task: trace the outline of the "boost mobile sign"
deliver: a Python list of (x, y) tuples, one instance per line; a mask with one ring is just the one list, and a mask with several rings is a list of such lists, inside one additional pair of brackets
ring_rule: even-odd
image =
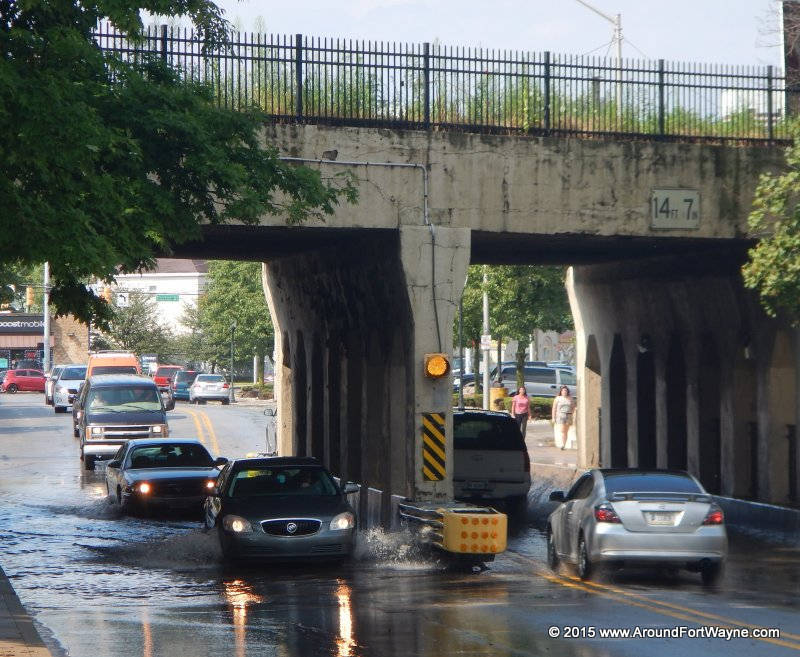
[(15, 315), (0, 315), (0, 334), (43, 334), (44, 328), (44, 321), (42, 315), (29, 315), (25, 316)]

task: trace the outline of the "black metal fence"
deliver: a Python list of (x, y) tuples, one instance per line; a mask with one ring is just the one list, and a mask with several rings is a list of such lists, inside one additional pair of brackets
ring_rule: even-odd
[(620, 134), (652, 138), (772, 140), (788, 139), (787, 110), (798, 106), (798, 92), (787, 90), (783, 75), (771, 67), (732, 66), (636, 60), (617, 61), (603, 58), (444, 46), (436, 44), (404, 44), (285, 35), (234, 34), (225, 48), (204, 51), (203, 44), (191, 30), (162, 27), (148, 29), (142, 41), (134, 42), (104, 24), (94, 34), (101, 48), (131, 58), (155, 52), (181, 71), (185, 77), (211, 85), (220, 104), (235, 109), (254, 105), (276, 120), (429, 129), (454, 129), (485, 132), (546, 134), (551, 133)]

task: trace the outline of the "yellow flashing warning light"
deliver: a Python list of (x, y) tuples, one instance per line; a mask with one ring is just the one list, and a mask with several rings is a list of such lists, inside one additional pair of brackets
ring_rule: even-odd
[(450, 371), (450, 363), (448, 358), (445, 354), (439, 353), (435, 353), (433, 354), (426, 354), (424, 362), (425, 368), (425, 374), (427, 377), (437, 379), (447, 375)]

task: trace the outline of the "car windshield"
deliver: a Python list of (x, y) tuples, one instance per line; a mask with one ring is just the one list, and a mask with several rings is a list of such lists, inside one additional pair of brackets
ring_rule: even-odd
[(108, 365), (106, 366), (95, 366), (92, 370), (92, 375), (113, 374), (136, 374), (138, 373), (135, 366), (118, 366)]
[(193, 381), (198, 376), (197, 372), (187, 371), (180, 371), (176, 373), (175, 381), (179, 383), (189, 383)]
[(88, 368), (84, 367), (70, 367), (66, 368), (62, 371), (60, 376), (60, 380), (81, 380), (85, 378), (86, 370)]
[(702, 491), (691, 477), (680, 473), (644, 473), (604, 473), (606, 493), (610, 495), (619, 492), (631, 492), (660, 493), (664, 492), (685, 493), (701, 493)]
[(224, 382), (224, 377), (221, 375), (199, 375), (196, 379), (197, 382), (215, 382), (219, 383)]
[(158, 411), (162, 410), (160, 395), (155, 386), (134, 386), (119, 386), (95, 388), (89, 392), (86, 407), (91, 412), (122, 412), (134, 410), (149, 411)]
[(454, 449), (484, 450), (507, 450), (520, 451), (524, 449), (524, 444), (519, 429), (514, 421), (509, 417), (494, 417), (464, 416), (454, 415)]
[(210, 455), (202, 445), (196, 444), (167, 444), (169, 443), (134, 447), (130, 455), (130, 467), (134, 469), (184, 467), (212, 467), (214, 463)]
[(321, 468), (315, 467), (266, 467), (248, 468), (236, 472), (232, 480), (227, 493), (229, 497), (240, 498), (255, 496), (279, 496), (283, 495), (302, 496), (335, 496), (339, 494), (339, 490), (329, 474)]

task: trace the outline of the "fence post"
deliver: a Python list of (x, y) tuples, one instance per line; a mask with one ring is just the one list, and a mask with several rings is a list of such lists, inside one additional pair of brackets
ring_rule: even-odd
[(161, 58), (166, 62), (168, 59), (168, 25), (163, 24), (159, 27), (161, 28), (160, 49)]
[(773, 66), (768, 64), (767, 69), (767, 115), (768, 137), (769, 141), (774, 139), (774, 128), (773, 105)]
[(295, 92), (296, 100), (296, 117), (299, 121), (303, 116), (303, 78), (302, 67), (303, 63), (302, 46), (302, 34), (296, 34), (295, 41), (295, 68), (296, 88)]
[(551, 128), (551, 115), (550, 97), (551, 75), (550, 65), (551, 61), (550, 52), (545, 50), (544, 55), (544, 129), (549, 131)]
[(430, 83), (430, 44), (426, 41), (423, 45), (423, 57), (424, 79), (424, 126), (426, 130), (430, 128)]
[(658, 133), (661, 137), (665, 135), (665, 92), (664, 75), (665, 71), (663, 59), (659, 59), (658, 62)]

